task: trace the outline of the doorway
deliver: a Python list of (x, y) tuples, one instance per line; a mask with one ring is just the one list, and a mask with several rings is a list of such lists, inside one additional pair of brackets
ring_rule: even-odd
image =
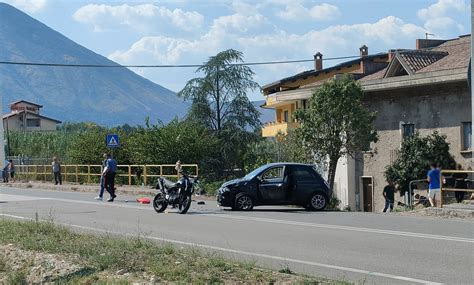
[(373, 212), (373, 177), (361, 177), (362, 190), (363, 194), (363, 211), (366, 212)]

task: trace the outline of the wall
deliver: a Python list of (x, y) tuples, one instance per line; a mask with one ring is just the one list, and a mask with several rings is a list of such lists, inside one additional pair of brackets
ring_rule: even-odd
[[(415, 123), (415, 131), (419, 131), (423, 135), (427, 135), (436, 130), (441, 134), (445, 134), (450, 145), (450, 150), (457, 162), (462, 164), (466, 168), (471, 165), (472, 161), (471, 153), (461, 153), (461, 122), (472, 120), (471, 113), (471, 98), (466, 81), (448, 84), (427, 86), (416, 88), (366, 93), (366, 101), (370, 110), (378, 112), (375, 124), (380, 140), (374, 146), (375, 152), (363, 154), (363, 175), (374, 177), (374, 206), (376, 211), (383, 209), (384, 203), (382, 191), (386, 183), (383, 173), (385, 169), (396, 157), (395, 152), (400, 147), (402, 139), (400, 128), (400, 122)], [(396, 199), (403, 200), (397, 193)]]
[(350, 157), (343, 157), (339, 159), (336, 170), (335, 181), (335, 190), (333, 194), (341, 201), (341, 208), (346, 208), (344, 207), (349, 206), (352, 211), (357, 210), (356, 203), (356, 184), (355, 168), (356, 164), (354, 159)]
[[(55, 131), (56, 129), (57, 123), (53, 121), (45, 119), (41, 119), (41, 124), (40, 122), (41, 127), (27, 127), (26, 130), (29, 131)], [(15, 116), (9, 117), (8, 120), (8, 129), (11, 130), (23, 130), (22, 117), (23, 116), (16, 115)], [(28, 114), (26, 118), (29, 119), (34, 119), (39, 118), (39, 117), (29, 114)], [(7, 119), (3, 119), (3, 124), (5, 131), (7, 128)]]

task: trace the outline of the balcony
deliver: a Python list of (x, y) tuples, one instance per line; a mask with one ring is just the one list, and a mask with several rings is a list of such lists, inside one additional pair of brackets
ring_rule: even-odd
[(265, 137), (276, 137), (277, 134), (280, 133), (285, 136), (288, 132), (288, 131), (294, 129), (297, 125), (297, 123), (291, 122), (290, 123), (284, 122), (270, 122), (265, 124), (262, 128), (262, 136)]

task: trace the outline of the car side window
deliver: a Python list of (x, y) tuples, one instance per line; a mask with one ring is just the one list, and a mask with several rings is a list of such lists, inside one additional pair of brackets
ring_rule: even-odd
[(261, 177), (263, 181), (270, 182), (274, 182), (274, 183), (278, 182), (282, 182), (284, 178), (284, 167), (282, 166), (280, 167), (274, 167), (269, 169), (263, 173)]
[(299, 166), (297, 166), (292, 169), (292, 173), (294, 177), (298, 180), (302, 181), (309, 180), (314, 180), (316, 177), (312, 170), (307, 167)]

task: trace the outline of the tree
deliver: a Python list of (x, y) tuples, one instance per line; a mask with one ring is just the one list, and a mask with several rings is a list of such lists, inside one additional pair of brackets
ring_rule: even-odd
[(242, 129), (248, 126), (255, 127), (259, 127), (259, 113), (246, 96), (248, 90), (253, 90), (259, 87), (257, 83), (253, 81), (254, 72), (247, 66), (242, 65), (243, 61), (243, 53), (232, 49), (229, 49), (209, 58), (210, 59), (195, 71), (203, 74), (203, 77), (194, 78), (187, 82), (186, 86), (177, 94), (183, 98), (192, 100), (192, 106), (189, 114), (189, 117), (200, 122), (204, 125), (215, 131), (219, 131), (228, 126), (237, 126)]
[(456, 164), (454, 158), (449, 152), (449, 143), (446, 142), (446, 136), (435, 133), (425, 137), (421, 137), (418, 132), (412, 137), (404, 140), (403, 142), (397, 158), (393, 163), (393, 164), (387, 167), (384, 174), (387, 180), (397, 185), (397, 189), (403, 193), (409, 190), (409, 183), (413, 180), (425, 179), (428, 171), (430, 163), (435, 162), (445, 169), (454, 169)]
[(298, 137), (302, 140), (304, 148), (314, 157), (318, 160), (323, 161), (329, 160), (328, 171), (328, 177), (330, 188), (333, 188), (337, 163), (339, 158), (347, 155), (353, 156), (358, 152), (367, 148), (370, 143), (377, 140), (377, 135), (373, 125), (375, 114), (364, 107), (362, 103), (363, 92), (359, 84), (349, 75), (345, 75), (339, 80), (335, 79), (327, 81), (318, 89), (313, 93), (308, 109), (299, 109), (295, 114), (295, 118), (301, 124), (296, 130)]

